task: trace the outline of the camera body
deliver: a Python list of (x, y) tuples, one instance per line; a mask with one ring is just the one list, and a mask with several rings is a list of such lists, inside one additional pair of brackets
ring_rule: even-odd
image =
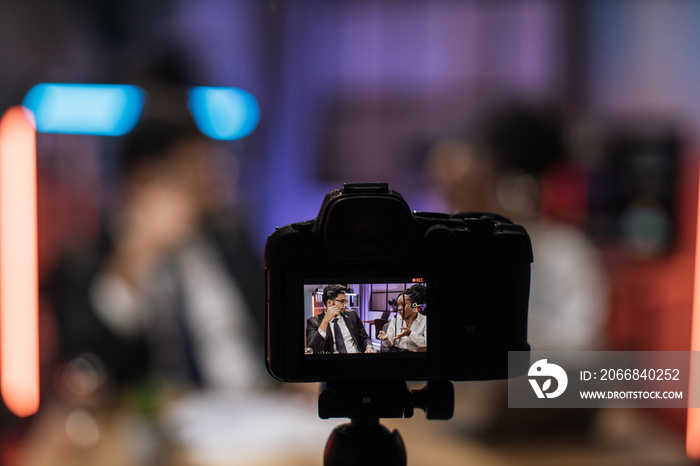
[[(322, 381), (441, 380), (488, 380), (508, 377), (508, 351), (529, 351), (527, 340), (527, 321), (532, 251), (529, 237), (524, 228), (494, 214), (472, 213), (448, 214), (412, 212), (400, 194), (389, 189), (386, 183), (348, 184), (327, 194), (317, 218), (279, 228), (268, 238), (265, 249), (266, 291), (266, 364), (271, 375), (280, 380), (301, 382)], [(418, 351), (386, 352), (376, 327), (372, 341), (379, 354), (340, 354), (330, 351), (320, 354), (311, 351), (306, 343), (307, 327), (315, 315), (325, 312), (323, 304), (314, 306), (314, 294), (330, 283), (348, 285), (348, 298), (356, 300), (357, 312), (371, 331), (382, 309), (373, 309), (400, 295), (413, 284), (425, 285), (426, 297), (420, 308), (427, 343)], [(402, 322), (396, 312), (390, 322)]]

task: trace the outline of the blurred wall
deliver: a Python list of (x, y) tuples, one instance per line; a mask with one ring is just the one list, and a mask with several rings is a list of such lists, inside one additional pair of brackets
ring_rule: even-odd
[(494, 2), (441, 0), (432, 2), (305, 1), (285, 3), (280, 70), (281, 88), (267, 143), (266, 193), (268, 200), (263, 230), (272, 231), (273, 226), (315, 217), (324, 193), (346, 181), (387, 181), (404, 195), (414, 209), (429, 209), (422, 158), (430, 141), (446, 133), (463, 130), (492, 100), (507, 96), (558, 100), (567, 90), (567, 61), (562, 42), (567, 10), (565, 4), (544, 0), (517, 2)]
[[(593, 113), (631, 117), (638, 114), (670, 118), (686, 125), (696, 137), (700, 114), (700, 62), (697, 58), (696, 47), (700, 37), (700, 4), (693, 1), (670, 1), (597, 0), (591, 3), (590, 18), (587, 36), (590, 54), (590, 70), (588, 82), (588, 105)], [(697, 138), (691, 144), (697, 147)]]

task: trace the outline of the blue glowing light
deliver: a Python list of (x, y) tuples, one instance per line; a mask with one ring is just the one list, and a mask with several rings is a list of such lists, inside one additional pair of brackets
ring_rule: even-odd
[(260, 117), (260, 111), (256, 99), (249, 93), (238, 88), (222, 87), (195, 87), (189, 90), (189, 105), (195, 122), (202, 133), (211, 138), (221, 140), (233, 140), (242, 138), (250, 134), (258, 124)]
[(145, 94), (139, 87), (131, 85), (81, 84), (63, 84), (43, 83), (35, 86), (27, 93), (23, 101), (23, 106), (31, 111), (34, 115), (37, 132), (79, 134), (109, 136), (119, 136), (128, 133), (138, 121), (142, 109)]

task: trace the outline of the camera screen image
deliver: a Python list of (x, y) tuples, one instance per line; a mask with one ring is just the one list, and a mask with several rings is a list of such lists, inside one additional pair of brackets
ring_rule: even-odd
[(384, 354), (405, 354), (397, 357), (424, 357), (427, 351), (427, 328), (428, 316), (427, 288), (423, 277), (401, 277), (376, 279), (364, 283), (356, 279), (343, 282), (324, 283), (320, 280), (304, 280), (303, 290), (304, 302), (304, 354), (310, 357), (321, 355), (368, 354), (372, 357), (380, 357)]

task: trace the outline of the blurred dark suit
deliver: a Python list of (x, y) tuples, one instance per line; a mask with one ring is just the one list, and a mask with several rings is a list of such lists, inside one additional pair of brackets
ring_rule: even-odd
[[(84, 353), (93, 353), (104, 363), (109, 374), (118, 385), (154, 372), (167, 375), (176, 375), (179, 381), (207, 384), (207, 380), (190, 380), (200, 378), (185, 367), (192, 354), (187, 354), (188, 346), (178, 323), (176, 307), (183, 307), (185, 313), (192, 313), (187, 308), (192, 301), (188, 296), (187, 288), (178, 283), (173, 286), (160, 286), (155, 294), (158, 298), (149, 301), (149, 310), (154, 312), (154, 324), (133, 335), (123, 335), (105, 322), (97, 312), (92, 294), (95, 282), (105, 268), (114, 248), (112, 239), (105, 232), (97, 245), (65, 254), (59, 262), (50, 285), (50, 293), (59, 331), (61, 360), (67, 361)], [(248, 334), (251, 350), (260, 367), (263, 368), (263, 324), (264, 298), (263, 271), (261, 262), (251, 249), (243, 230), (227, 217), (205, 220), (198, 235), (200, 242), (216, 255), (220, 275), (240, 292), (243, 302), (239, 309), (230, 309), (234, 319), (243, 319), (253, 327)], [(231, 360), (230, 364), (234, 368), (238, 361)], [(162, 268), (168, 274), (168, 266)], [(157, 326), (157, 333), (151, 330)]]

